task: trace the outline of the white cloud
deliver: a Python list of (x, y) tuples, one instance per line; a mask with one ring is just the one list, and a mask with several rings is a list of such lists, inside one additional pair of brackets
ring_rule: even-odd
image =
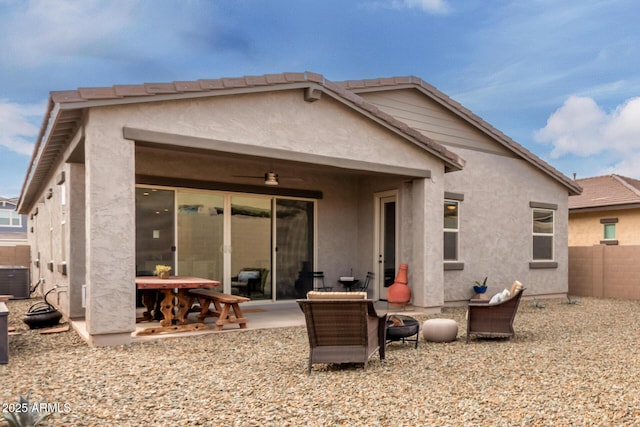
[(640, 171), (638, 166), (640, 163), (640, 149), (639, 152), (632, 153), (627, 155), (624, 159), (615, 164), (611, 166), (598, 171), (595, 175), (598, 176), (613, 174), (616, 174), (633, 178), (640, 179)]
[(553, 145), (550, 158), (557, 159), (566, 155), (574, 155), (579, 157), (600, 156), (603, 162), (600, 173), (616, 173), (629, 176), (637, 176), (640, 162), (640, 96), (629, 99), (610, 112), (606, 112), (590, 97), (570, 96), (563, 105), (550, 116), (545, 127), (539, 130), (535, 134), (536, 141)]
[(443, 14), (449, 12), (449, 8), (445, 0), (393, 0), (392, 4), (394, 8), (400, 8), (402, 9), (406, 8), (411, 9), (420, 9), (426, 12), (439, 14)]
[(374, 1), (367, 6), (375, 9), (379, 8), (386, 9), (418, 9), (431, 14), (446, 14), (450, 12), (450, 7), (445, 0), (388, 0), (384, 1)]
[(46, 108), (46, 101), (35, 104), (19, 104), (13, 103), (0, 99), (0, 130), (0, 146), (5, 147), (11, 151), (21, 154), (30, 156), (39, 131), (39, 121), (41, 121)]
[(608, 119), (606, 113), (600, 109), (593, 99), (586, 97), (570, 96), (563, 105), (550, 116), (545, 127), (535, 132), (535, 138), (538, 142), (551, 143), (553, 147), (550, 158), (558, 158), (566, 154), (575, 154), (581, 156), (588, 156), (599, 152), (604, 148), (602, 135)]
[(12, 8), (0, 18), (0, 37), (3, 41), (3, 48), (0, 54), (1, 59), (16, 66), (34, 67), (54, 59), (63, 60), (72, 56), (87, 54), (100, 55), (95, 48), (118, 35), (133, 20), (132, 2), (88, 0), (58, 0), (54, 2), (46, 0), (32, 0), (12, 4)]

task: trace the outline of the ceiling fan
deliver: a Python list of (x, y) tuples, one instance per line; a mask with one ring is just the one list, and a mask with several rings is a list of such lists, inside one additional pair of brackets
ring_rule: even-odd
[[(265, 172), (263, 176), (251, 175), (233, 175), (234, 177), (243, 178), (250, 178), (263, 179), (265, 185), (274, 186), (279, 185), (280, 179), (279, 175), (273, 171)], [(303, 179), (297, 178), (284, 178), (290, 180), (301, 180)]]

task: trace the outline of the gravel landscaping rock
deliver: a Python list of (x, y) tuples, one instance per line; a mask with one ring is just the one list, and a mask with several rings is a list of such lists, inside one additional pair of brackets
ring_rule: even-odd
[(640, 425), (640, 302), (584, 298), (572, 305), (565, 300), (522, 301), (515, 323), (515, 339), (475, 339), (465, 345), (465, 308), (446, 308), (440, 316), (415, 316), (421, 321), (438, 317), (455, 319), (459, 326), (458, 340), (448, 343), (428, 343), (420, 336), (418, 350), (409, 344), (391, 343), (384, 362), (373, 356), (366, 371), (359, 365), (315, 365), (311, 375), (306, 374), (308, 347), (306, 328), (259, 329), (156, 340), (110, 348), (91, 348), (73, 331), (47, 335), (28, 329), (20, 319), (34, 300), (8, 302), (10, 324), (23, 334), (9, 337), (10, 364), (0, 366), (0, 402), (3, 406), (17, 402), (18, 395), (31, 391), (32, 402), (46, 401), (59, 407), (47, 421), (54, 426), (189, 426), (204, 425), (255, 426), (409, 426), (426, 425), (449, 426), (545, 426)]

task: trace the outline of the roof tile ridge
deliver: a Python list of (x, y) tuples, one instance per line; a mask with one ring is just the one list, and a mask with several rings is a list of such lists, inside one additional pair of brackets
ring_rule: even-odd
[(610, 174), (606, 174), (608, 175), (601, 175), (588, 177), (582, 178), (577, 178), (576, 181), (584, 181), (598, 179), (606, 178), (610, 178), (613, 176)]
[(637, 188), (626, 180), (628, 178), (615, 174), (610, 175), (626, 188), (632, 192), (638, 197), (640, 198), (640, 189)]

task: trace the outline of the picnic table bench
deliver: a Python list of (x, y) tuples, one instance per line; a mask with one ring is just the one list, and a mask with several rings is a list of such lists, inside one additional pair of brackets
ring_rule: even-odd
[[(198, 299), (200, 307), (200, 312), (197, 317), (198, 322), (203, 322), (206, 317), (218, 317), (215, 328), (216, 331), (222, 330), (225, 325), (232, 324), (238, 324), (241, 329), (246, 329), (248, 320), (243, 314), (239, 306), (240, 303), (251, 301), (246, 297), (216, 292), (216, 291), (208, 289), (190, 289), (189, 295)], [(216, 309), (210, 309), (212, 303)], [(233, 308), (233, 317), (229, 312)]]

